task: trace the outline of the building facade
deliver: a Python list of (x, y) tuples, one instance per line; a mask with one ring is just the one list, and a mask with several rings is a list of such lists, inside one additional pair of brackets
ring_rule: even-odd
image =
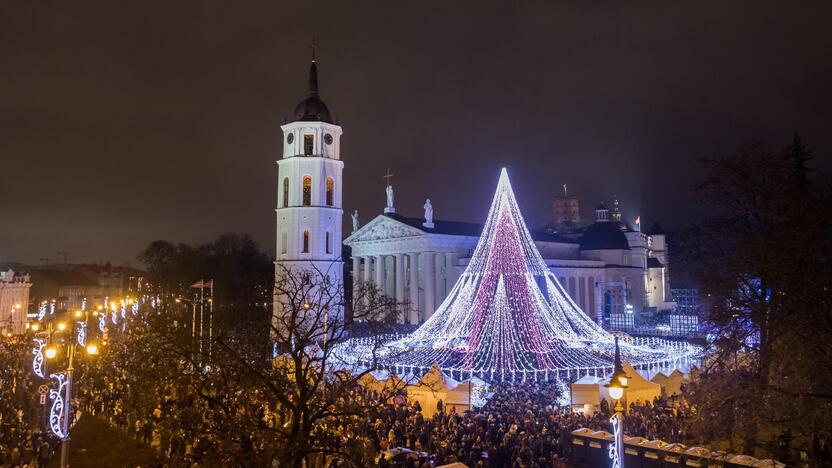
[(28, 274), (19, 274), (12, 270), (9, 270), (4, 272), (0, 272), (0, 330), (4, 334), (21, 334), (25, 332), (26, 328), (28, 307), (29, 305), (29, 294), (32, 284)]
[(54, 305), (56, 311), (71, 311), (81, 308), (84, 301), (90, 306), (103, 305), (106, 298), (120, 297), (126, 294), (130, 295), (139, 293), (137, 286), (143, 278), (144, 272), (128, 267), (120, 266), (85, 264), (67, 264), (50, 266), (34, 267), (29, 271), (34, 283), (31, 292), (31, 298), (36, 304), (46, 303)]
[[(595, 222), (584, 228), (575, 228), (564, 234), (542, 231), (530, 233), (550, 269), (575, 303), (589, 315), (605, 325), (612, 325), (613, 316), (621, 314), (647, 314), (672, 309), (668, 286), (667, 245), (664, 233), (641, 233), (622, 221), (617, 202), (612, 212), (602, 205), (597, 208)], [(375, 285), (400, 302), (409, 304), (408, 323), (417, 324), (427, 319), (443, 301), (468, 263), (482, 231), (483, 225), (457, 222), (405, 217), (393, 211), (379, 215), (355, 231), (343, 242), (351, 248), (353, 287), (363, 282)]]

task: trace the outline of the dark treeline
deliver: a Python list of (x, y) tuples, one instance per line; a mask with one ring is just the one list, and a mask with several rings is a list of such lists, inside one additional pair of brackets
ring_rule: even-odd
[(274, 283), (274, 272), (273, 259), (266, 253), (248, 235), (224, 234), (212, 242), (194, 247), (183, 243), (176, 244), (162, 240), (154, 241), (137, 256), (147, 269), (152, 292), (167, 296), (179, 296), (192, 301), (201, 291), (190, 286), (201, 280), (214, 280), (214, 291), (215, 317), (219, 325), (229, 325), (248, 320), (263, 321), (265, 327), (271, 308), (272, 294)]
[(772, 453), (788, 462), (788, 447), (802, 446), (808, 452), (817, 451), (831, 439), (829, 429), (832, 419), (832, 296), (829, 289), (832, 278), (832, 201), (829, 181), (812, 171), (812, 154), (796, 135), (791, 145), (779, 151), (760, 145), (747, 146), (735, 154), (703, 159), (705, 177), (698, 189), (708, 218), (682, 235), (676, 260), (692, 273), (698, 283), (713, 336), (701, 380), (690, 389), (689, 399), (698, 409), (700, 435), (704, 441), (726, 441), (749, 453)]

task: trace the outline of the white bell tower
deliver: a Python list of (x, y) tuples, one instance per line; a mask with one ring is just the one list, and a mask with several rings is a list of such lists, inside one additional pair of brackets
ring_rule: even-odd
[(343, 288), (342, 234), (342, 175), (344, 163), (340, 159), (341, 127), (335, 124), (326, 105), (319, 97), (316, 61), (313, 54), (309, 75), (308, 97), (295, 106), (295, 120), (283, 126), (283, 156), (278, 162), (278, 186), (276, 217), (276, 275), (287, 270), (307, 269), (313, 266), (328, 275), (333, 283)]

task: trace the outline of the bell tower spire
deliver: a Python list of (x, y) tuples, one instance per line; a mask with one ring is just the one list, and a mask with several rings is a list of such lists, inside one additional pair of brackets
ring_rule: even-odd
[(308, 82), (308, 91), (310, 97), (319, 97), (318, 80), (316, 60), (316, 54), (317, 42), (313, 36), (311, 48), (311, 61)]
[[(283, 134), (283, 156), (278, 161), (278, 187), (276, 215), (276, 277), (291, 271), (316, 269), (327, 274), (335, 285), (343, 285), (342, 238), (342, 175), (344, 164), (340, 157), (340, 147), (341, 127), (333, 122), (328, 109), (319, 95), (315, 44), (313, 40), (312, 57), (308, 80), (308, 96), (296, 106), (294, 120), (281, 126)], [(276, 298), (275, 312), (279, 314), (279, 302)], [(338, 314), (344, 312), (332, 310)]]

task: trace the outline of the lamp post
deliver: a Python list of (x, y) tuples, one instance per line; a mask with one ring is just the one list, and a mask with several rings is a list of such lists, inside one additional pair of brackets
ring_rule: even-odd
[(624, 371), (622, 366), (617, 335), (615, 338), (615, 352), (614, 371), (610, 379), (610, 383), (606, 385), (610, 396), (614, 401), (614, 412), (610, 420), (612, 426), (614, 439), (609, 448), (609, 454), (612, 468), (623, 468), (623, 428), (624, 408), (621, 402), (629, 378)]
[[(87, 340), (89, 313), (85, 310), (78, 310), (70, 314), (70, 320), (57, 322), (54, 327), (50, 327), (49, 342), (45, 348), (43, 354), (47, 360), (56, 359), (63, 348), (67, 358), (67, 366), (64, 372), (51, 374), (59, 381), (57, 390), (53, 390), (50, 395), (55, 400), (49, 420), (52, 431), (61, 438), (61, 456), (60, 467), (65, 468), (69, 467), (69, 425), (71, 409), (74, 363), (78, 347), (82, 347), (88, 355), (93, 356), (99, 354), (99, 347), (97, 343)], [(56, 338), (56, 335), (63, 335), (63, 339)]]

